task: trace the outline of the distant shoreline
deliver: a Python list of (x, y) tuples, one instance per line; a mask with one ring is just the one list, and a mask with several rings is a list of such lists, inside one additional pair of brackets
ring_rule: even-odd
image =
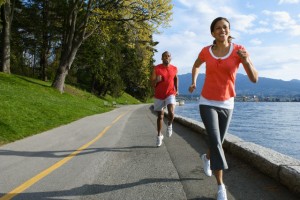
[[(295, 97), (285, 96), (273, 96), (265, 97), (249, 95), (245, 95), (243, 96), (236, 96), (235, 99), (236, 102), (300, 102), (300, 96)], [(176, 97), (177, 100), (192, 101), (198, 101), (199, 99), (199, 97), (194, 95), (180, 95)]]

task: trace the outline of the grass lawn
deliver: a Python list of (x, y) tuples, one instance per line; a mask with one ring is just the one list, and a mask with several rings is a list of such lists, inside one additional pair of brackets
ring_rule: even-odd
[(119, 98), (113, 98), (109, 96), (101, 99), (87, 92), (83, 91), (71, 86), (67, 85), (63, 94), (51, 87), (51, 82), (46, 82), (26, 77), (1, 73), (0, 74), (0, 100), (1, 104), (0, 111), (0, 145), (24, 138), (71, 122), (86, 116), (106, 112), (114, 109), (113, 104), (135, 104), (142, 103), (125, 93)]

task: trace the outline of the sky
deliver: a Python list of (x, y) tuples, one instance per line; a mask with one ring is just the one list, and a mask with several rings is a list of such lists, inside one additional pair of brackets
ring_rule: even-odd
[[(154, 35), (154, 41), (160, 42), (156, 47), (157, 51), (154, 56), (155, 64), (161, 64), (161, 54), (165, 51), (170, 51), (172, 58), (171, 63), (178, 67), (178, 74), (182, 74), (191, 73), (193, 64), (202, 48), (212, 44), (214, 38), (210, 35), (210, 23), (217, 17), (225, 17), (230, 21), (231, 29), (231, 35), (235, 38), (232, 42), (238, 44), (243, 45), (247, 50), (253, 63), (259, 74), (259, 77), (263, 77), (288, 81), (295, 79), (300, 80), (300, 0), (198, 0), (173, 0), (173, 15), (169, 27), (162, 27), (159, 29), (160, 33)], [(244, 69), (241, 64), (238, 73), (246, 74)], [(200, 67), (200, 73), (205, 73), (205, 64)]]

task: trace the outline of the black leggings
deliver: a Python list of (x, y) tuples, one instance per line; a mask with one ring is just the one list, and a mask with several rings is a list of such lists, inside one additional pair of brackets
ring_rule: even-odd
[(226, 109), (212, 106), (204, 105), (199, 105), (200, 113), (203, 122), (206, 129), (206, 131), (209, 137), (210, 160), (211, 162), (211, 170), (220, 170), (227, 169), (228, 167), (222, 146), (227, 130), (228, 130), (232, 115), (233, 109)]

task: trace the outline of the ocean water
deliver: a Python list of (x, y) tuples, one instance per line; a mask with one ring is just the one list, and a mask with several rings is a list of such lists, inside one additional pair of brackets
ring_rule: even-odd
[[(235, 135), (242, 139), (274, 150), (300, 160), (300, 102), (235, 102), (235, 106), (232, 118), (228, 132), (233, 135)], [(193, 101), (191, 102), (185, 102), (185, 105), (181, 106), (176, 106), (175, 110), (175, 114), (179, 115), (199, 121), (201, 121), (199, 110), (198, 102)]]

